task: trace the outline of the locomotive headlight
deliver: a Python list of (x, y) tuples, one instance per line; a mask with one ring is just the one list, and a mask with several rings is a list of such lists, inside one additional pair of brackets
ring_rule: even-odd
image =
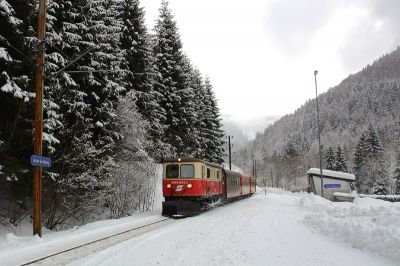
[(167, 188), (171, 188), (171, 184), (167, 184), (166, 186)]
[(192, 184), (189, 183), (187, 186), (188, 188), (192, 188)]

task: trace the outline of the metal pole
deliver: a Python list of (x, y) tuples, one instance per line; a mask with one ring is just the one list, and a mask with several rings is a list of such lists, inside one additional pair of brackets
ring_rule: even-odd
[(254, 164), (255, 174), (255, 179), (257, 179), (257, 165), (256, 160), (254, 160)]
[(323, 177), (322, 169), (322, 165), (321, 148), (321, 141), (320, 132), (319, 113), (318, 97), (317, 88), (317, 81), (316, 77), (318, 73), (318, 72), (316, 69), (314, 72), (315, 83), (316, 97), (317, 116), (318, 137), (319, 147), (319, 154), (320, 170), (321, 188), (321, 196), (324, 197)]
[(255, 171), (254, 158), (254, 154), (252, 154), (252, 176), (255, 177)]
[(272, 168), (270, 172), (271, 172), (271, 186), (274, 187), (274, 182)]
[(230, 139), (231, 141), (231, 136), (228, 136), (228, 145), (229, 159), (229, 170), (231, 170), (231, 143)]
[[(39, 42), (37, 52), (36, 62), (35, 97), (35, 134), (34, 155), (42, 156), (43, 121), (43, 99), (44, 77), (45, 45), (46, 19), (46, 0), (39, 0), (38, 29), (38, 40)], [(34, 181), (33, 202), (34, 200), (33, 209), (33, 235), (38, 234), (40, 238), (42, 235), (41, 216), (42, 208), (42, 168), (37, 166), (34, 169)]]

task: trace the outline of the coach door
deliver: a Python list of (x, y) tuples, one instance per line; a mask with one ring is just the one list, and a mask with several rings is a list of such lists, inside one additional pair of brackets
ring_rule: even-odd
[(207, 196), (211, 194), (211, 168), (207, 167), (206, 168), (206, 192)]
[(226, 197), (226, 173), (222, 168), (221, 173), (221, 181), (222, 193), (223, 197), (227, 198)]
[(206, 171), (206, 166), (204, 165), (203, 164), (201, 169), (202, 185), (202, 194), (204, 197), (207, 193), (207, 188)]

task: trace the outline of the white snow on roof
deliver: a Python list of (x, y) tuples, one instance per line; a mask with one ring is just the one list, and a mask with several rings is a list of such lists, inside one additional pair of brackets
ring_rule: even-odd
[[(329, 177), (338, 178), (355, 181), (355, 175), (343, 172), (323, 169), (322, 171), (324, 177)], [(320, 169), (318, 168), (311, 168), (307, 171), (307, 175), (311, 174), (314, 175), (320, 175)]]

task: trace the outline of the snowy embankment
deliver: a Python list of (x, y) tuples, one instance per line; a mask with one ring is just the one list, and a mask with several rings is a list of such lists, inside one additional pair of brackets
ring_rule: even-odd
[(400, 262), (400, 203), (395, 203), (369, 198), (356, 198), (354, 203), (333, 203), (322, 199), (313, 195), (312, 197), (303, 197), (300, 202), (301, 206), (312, 213), (305, 215), (304, 223), (315, 230), (334, 239), (346, 242), (352, 246), (359, 249), (373, 252), (387, 258)]
[(18, 265), (68, 249), (106, 237), (134, 228), (159, 221), (164, 218), (159, 215), (159, 211), (155, 211), (119, 219), (113, 219), (95, 222), (82, 226), (63, 231), (53, 232), (45, 230), (42, 238), (31, 235), (32, 231), (31, 225), (26, 224), (21, 228), (13, 229), (18, 232), (18, 236), (13, 233), (6, 231), (6, 228), (0, 226), (0, 265)]

